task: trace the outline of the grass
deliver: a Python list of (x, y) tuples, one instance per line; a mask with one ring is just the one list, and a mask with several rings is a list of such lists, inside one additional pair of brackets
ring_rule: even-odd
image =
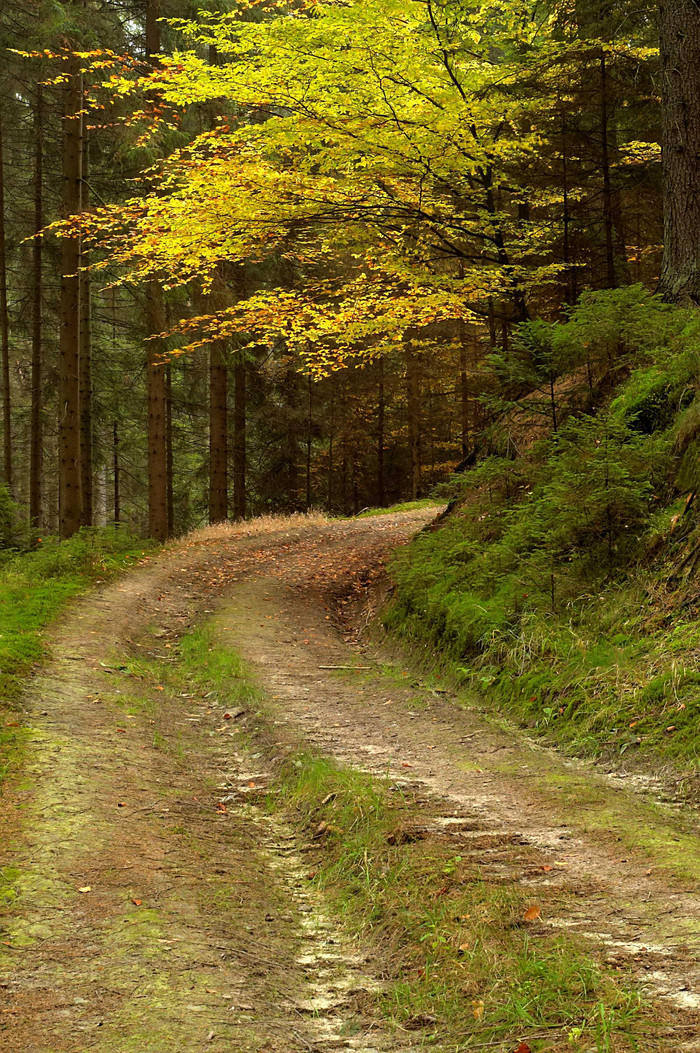
[(406, 512), (428, 508), (441, 506), (442, 502), (433, 498), (424, 498), (411, 501), (401, 502), (388, 507), (369, 508), (359, 513), (359, 515), (352, 518), (364, 518)]
[(479, 603), (455, 574), (455, 539), (460, 533), (459, 517), (439, 530), (415, 539), (397, 556), (390, 571), (397, 587), (393, 599), (383, 614), (386, 626), (407, 644), (415, 655), (462, 686), (475, 691), (485, 708), (502, 712), (517, 723), (580, 756), (596, 756), (628, 763), (636, 757), (653, 764), (670, 764), (691, 778), (700, 766), (700, 675), (696, 666), (700, 647), (700, 628), (693, 603), (681, 614), (682, 603), (671, 596), (659, 597), (660, 582), (650, 569), (630, 574), (619, 583), (601, 583), (598, 589), (559, 611), (529, 611), (493, 627), (476, 642), (464, 639), (459, 626), (470, 620)]
[(45, 654), (45, 630), (62, 612), (70, 600), (94, 584), (106, 580), (123, 568), (141, 559), (151, 545), (122, 529), (84, 530), (68, 541), (59, 543), (53, 539), (43, 542), (38, 549), (24, 554), (4, 553), (0, 556), (0, 720), (0, 786), (9, 772), (18, 766), (29, 730), (18, 719), (16, 705), (28, 675)]
[[(641, 1025), (640, 1003), (621, 978), (602, 971), (573, 941), (522, 920), (533, 900), (521, 886), (488, 875), (460, 856), (454, 845), (434, 837), (401, 839), (397, 832), (427, 821), (432, 806), (405, 793), (388, 781), (338, 766), (326, 758), (295, 748), (278, 767), (267, 800), (268, 810), (282, 817), (319, 848), (309, 875), (330, 908), (352, 934), (372, 949), (382, 975), (382, 988), (371, 995), (376, 1010), (398, 1026), (439, 1040), (441, 1048), (471, 1048), (468, 1042), (491, 1043), (497, 1049), (514, 1049), (520, 1041), (529, 1041), (538, 1051), (567, 1049), (608, 1053), (636, 1048), (630, 1036)], [(158, 672), (159, 681), (179, 690), (205, 692), (213, 703), (244, 706), (255, 714), (254, 728), (249, 725), (250, 747), (258, 750), (273, 740), (272, 715), (265, 716), (265, 698), (250, 680), (238, 656), (217, 642), (215, 622), (184, 636), (177, 649), (179, 661)]]
[(520, 1041), (537, 1042), (537, 1049), (609, 1050), (635, 1047), (627, 1043), (640, 1021), (640, 1002), (617, 978), (605, 973), (570, 940), (522, 920), (533, 901), (517, 884), (494, 880), (456, 852), (453, 844), (429, 837), (401, 837), (400, 832), (427, 820), (426, 806), (390, 785), (363, 773), (342, 769), (323, 757), (307, 755), (289, 761), (271, 795), (271, 807), (278, 808), (280, 799), (311, 835), (324, 824), (324, 850), (313, 879), (353, 934), (373, 944), (387, 981), (377, 1001), (383, 1013), (404, 1029), (426, 1028), (444, 1043), (476, 1041), (513, 1049)]

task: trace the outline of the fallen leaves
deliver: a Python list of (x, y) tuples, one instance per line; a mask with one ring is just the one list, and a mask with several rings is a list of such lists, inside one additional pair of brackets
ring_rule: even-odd
[(514, 1053), (532, 1053), (531, 1047), (529, 1046), (527, 1042), (520, 1042), (514, 1051)]
[(92, 892), (92, 888), (89, 884), (81, 887), (80, 886), (77, 890), (78, 893), (80, 893), (84, 894)]
[(527, 923), (531, 923), (539, 919), (541, 912), (541, 907), (535, 903), (525, 911), (522, 918), (523, 922)]
[(139, 898), (132, 898), (131, 900), (132, 904), (133, 904), (138, 907), (142, 905), (142, 900)]

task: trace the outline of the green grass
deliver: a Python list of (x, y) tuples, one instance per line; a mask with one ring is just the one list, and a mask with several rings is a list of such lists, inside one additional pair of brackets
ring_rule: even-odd
[(0, 555), (0, 783), (19, 762), (28, 731), (20, 722), (15, 705), (22, 691), (26, 677), (45, 654), (44, 631), (62, 612), (71, 599), (97, 582), (103, 581), (140, 559), (152, 545), (123, 530), (84, 530), (68, 541), (60, 543), (52, 539), (44, 542), (36, 550), (22, 554), (8, 553)]
[[(630, 761), (636, 757), (653, 764), (672, 764), (680, 771), (694, 772), (700, 765), (700, 677), (696, 660), (700, 649), (700, 627), (693, 603), (683, 616), (683, 597), (661, 596), (663, 577), (648, 569), (632, 572), (619, 583), (605, 583), (557, 612), (539, 610), (522, 611), (518, 617), (495, 616), (489, 629), (485, 624), (493, 615), (487, 599), (481, 602), (455, 573), (455, 540), (462, 531), (459, 516), (443, 528), (414, 540), (396, 559), (390, 571), (397, 585), (394, 598), (383, 614), (386, 626), (407, 643), (416, 657), (476, 693), (487, 710), (501, 712), (519, 724), (578, 754)], [(469, 626), (477, 625), (483, 631), (477, 639), (469, 638)]]
[(403, 502), (387, 507), (379, 508), (371, 508), (361, 512), (356, 518), (363, 518), (419, 510), (424, 508), (439, 507), (443, 502), (438, 499), (432, 498), (424, 498), (411, 501)]
[[(324, 822), (324, 852), (313, 879), (352, 933), (374, 945), (387, 981), (378, 1001), (381, 1011), (401, 1027), (425, 1027), (445, 1043), (477, 1041), (509, 1050), (525, 1039), (539, 1050), (560, 1049), (609, 1051), (635, 1048), (627, 1042), (640, 1024), (640, 1003), (619, 978), (604, 973), (573, 941), (522, 921), (526, 909), (535, 901), (514, 883), (495, 880), (461, 857), (453, 845), (429, 837), (399, 843), (395, 833), (427, 818), (426, 805), (403, 795), (395, 787), (363, 773), (339, 768), (324, 757), (303, 754), (290, 761), (270, 796), (271, 808), (278, 808), (280, 799), (312, 836)], [(548, 893), (547, 909), (552, 909), (552, 892)]]

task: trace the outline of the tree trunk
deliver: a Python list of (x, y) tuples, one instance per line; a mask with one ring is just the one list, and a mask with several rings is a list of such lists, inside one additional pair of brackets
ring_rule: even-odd
[(161, 28), (159, 20), (161, 14), (160, 5), (160, 0), (146, 0), (145, 37), (145, 50), (147, 60), (153, 64), (157, 64), (159, 53), (161, 49)]
[(233, 515), (236, 520), (244, 519), (246, 514), (246, 364), (242, 356), (244, 352), (238, 351), (236, 357), (234, 369), (233, 474)]
[(378, 362), (379, 380), (377, 415), (377, 491), (378, 507), (384, 507), (386, 499), (385, 488), (385, 392), (384, 361), (381, 357)]
[(408, 435), (411, 463), (411, 497), (415, 500), (421, 495), (421, 432), (420, 409), (420, 380), (417, 362), (414, 354), (410, 351), (406, 353), (407, 383)]
[(120, 499), (120, 475), (119, 452), (119, 446), (118, 425), (116, 419), (113, 423), (113, 470), (114, 492), (114, 521), (115, 525), (119, 525), (121, 512)]
[(167, 520), (168, 536), (172, 536), (174, 532), (174, 479), (173, 468), (174, 464), (173, 457), (172, 412), (172, 363), (168, 361), (165, 367), (166, 430), (166, 460)]
[(469, 430), (469, 393), (467, 347), (466, 335), (462, 324), (459, 357), (459, 383), (460, 405), (460, 422), (462, 457), (466, 457), (470, 449)]
[(333, 484), (334, 462), (335, 420), (335, 378), (332, 373), (329, 378), (330, 396), (329, 433), (328, 469), (327, 482), (327, 510), (331, 513), (333, 505)]
[(305, 509), (308, 514), (311, 507), (312, 496), (311, 477), (312, 449), (312, 437), (313, 419), (312, 415), (313, 405), (313, 383), (310, 373), (307, 378), (307, 414), (305, 475), (306, 481)]
[[(83, 268), (88, 264), (80, 244), (80, 370), (79, 374), (80, 402), (80, 458), (82, 513), (81, 524), (90, 527), (93, 523), (92, 388), (92, 332), (91, 276), (89, 270)], [(81, 120), (81, 139), (82, 163), (80, 191), (80, 206), (82, 212), (89, 207), (89, 190), (88, 186), (89, 164), (89, 144), (86, 124), (84, 116)]]
[(0, 102), (0, 331), (3, 419), (3, 450), (4, 482), (12, 490), (12, 441), (10, 375), (9, 321), (5, 219), (4, 149), (2, 104)]
[[(167, 491), (166, 405), (165, 368), (163, 357), (165, 349), (162, 339), (154, 338), (147, 341), (148, 465), (149, 536), (161, 541), (168, 537)], [(158, 281), (150, 281), (146, 290), (147, 298), (146, 318), (149, 337), (155, 337), (165, 329), (166, 324), (163, 291)], [(145, 37), (146, 58), (153, 66), (157, 65), (160, 48), (160, 0), (146, 0)]]
[[(43, 238), (35, 236), (32, 243), (32, 336), (31, 371), (30, 449), (29, 496), (29, 523), (34, 530), (42, 527), (42, 476), (43, 454), (42, 385), (43, 351)], [(34, 182), (34, 230), (37, 235), (43, 228), (43, 97), (41, 84), (37, 88), (34, 118), (35, 146)]]
[[(63, 237), (61, 244), (61, 278), (59, 346), (58, 419), (59, 533), (62, 539), (70, 537), (79, 529), (81, 521), (80, 432), (79, 361), (80, 331), (79, 248), (78, 237)], [(77, 60), (71, 58), (67, 63), (67, 78), (63, 88), (62, 155), (62, 216), (66, 218), (77, 212), (80, 205), (81, 152), (80, 131), (80, 74)]]
[[(163, 340), (156, 337), (147, 341), (148, 462), (149, 536), (163, 542), (168, 535), (167, 498), (166, 402), (164, 353), (165, 349)], [(156, 281), (150, 281), (147, 290), (147, 324), (149, 335), (161, 333), (165, 327), (165, 316), (162, 289)]]
[(612, 207), (612, 197), (610, 173), (610, 162), (608, 136), (609, 119), (608, 112), (608, 83), (605, 50), (601, 48), (599, 64), (600, 76), (601, 152), (603, 187), (603, 212), (606, 268), (606, 284), (609, 289), (617, 286), (615, 267), (614, 238)]
[(215, 342), (210, 346), (209, 368), (209, 523), (224, 522), (228, 516), (228, 428), (227, 405), (227, 367), (221, 342)]
[(665, 300), (700, 303), (700, 137), (700, 7), (692, 0), (662, 0), (660, 7), (660, 47), (662, 74), (662, 106), (663, 118), (662, 141), (664, 215), (664, 249), (659, 289)]

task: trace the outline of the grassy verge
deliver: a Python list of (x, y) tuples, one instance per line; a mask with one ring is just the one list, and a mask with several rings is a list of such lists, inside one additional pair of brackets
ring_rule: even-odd
[(559, 614), (531, 610), (510, 623), (490, 630), (476, 642), (464, 638), (477, 601), (455, 577), (455, 546), (459, 544), (460, 516), (439, 530), (416, 538), (395, 558), (391, 572), (397, 589), (383, 616), (386, 627), (410, 646), (413, 654), (477, 695), (485, 709), (498, 712), (576, 754), (629, 761), (636, 757), (652, 764), (670, 764), (687, 775), (689, 793), (694, 773), (700, 769), (700, 675), (697, 668), (700, 632), (694, 605), (679, 611), (673, 598), (660, 596), (660, 585), (649, 572), (631, 576), (622, 584), (607, 584)]
[(356, 518), (364, 518), (418, 510), (420, 509), (440, 506), (442, 502), (433, 498), (426, 498), (412, 501), (403, 502), (387, 507), (380, 507), (367, 509), (361, 512)]
[(142, 557), (150, 544), (122, 530), (83, 530), (69, 541), (60, 543), (50, 540), (34, 551), (23, 554), (7, 554), (0, 557), (0, 785), (10, 770), (18, 763), (27, 732), (17, 718), (14, 706), (22, 690), (24, 680), (44, 654), (44, 630), (61, 614), (69, 600), (92, 585), (104, 580)]
[[(268, 809), (283, 816), (318, 847), (309, 875), (349, 933), (371, 948), (383, 983), (373, 996), (375, 1010), (404, 1030), (417, 1032), (442, 1048), (478, 1048), (547, 1050), (620, 1051), (637, 1049), (635, 1033), (642, 1025), (641, 1005), (620, 976), (603, 971), (573, 942), (541, 922), (533, 899), (516, 883), (481, 870), (462, 857), (450, 838), (424, 832), (439, 804), (419, 800), (389, 782), (352, 770), (342, 769), (325, 758), (295, 749), (281, 765), (268, 797)], [(247, 677), (239, 657), (217, 644), (214, 627), (204, 627), (185, 637), (178, 646), (179, 661), (157, 675), (181, 691), (199, 691), (229, 708), (239, 704), (254, 712), (255, 720), (248, 725), (252, 748), (258, 749), (274, 739), (272, 720), (265, 717), (265, 699)], [(546, 912), (565, 910), (548, 888)]]

